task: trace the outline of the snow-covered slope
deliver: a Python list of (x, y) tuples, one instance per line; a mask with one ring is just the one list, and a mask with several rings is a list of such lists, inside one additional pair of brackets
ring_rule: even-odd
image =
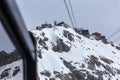
[(22, 72), (23, 69), (22, 64), (22, 60), (21, 59), (19, 60), (13, 62), (13, 63), (5, 65), (0, 67), (0, 80), (23, 80), (23, 70)]
[[(102, 40), (97, 40), (96, 41), (95, 36), (90, 36), (90, 38), (88, 38), (84, 36), (79, 34), (69, 27), (58, 26), (54, 26), (52, 27), (48, 27), (37, 30), (32, 31), (32, 32), (35, 37), (37, 44), (37, 53), (38, 75), (38, 79), (43, 80), (120, 80), (120, 46), (114, 44), (108, 43), (104, 44)], [(12, 78), (11, 80), (16, 80)]]
[(38, 30), (32, 31), (37, 41), (37, 46), (38, 64), (38, 74), (40, 78), (40, 80), (63, 80), (120, 80), (120, 61), (119, 63), (120, 57), (120, 50), (119, 50), (112, 46), (108, 42), (108, 44), (103, 43), (101, 40), (98, 41), (94, 39), (89, 39), (77, 33), (71, 28), (67, 27), (67, 28), (60, 26), (55, 26), (51, 28), (44, 28), (40, 30)]

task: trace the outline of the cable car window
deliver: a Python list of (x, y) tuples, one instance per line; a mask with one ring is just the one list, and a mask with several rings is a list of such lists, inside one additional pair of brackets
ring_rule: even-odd
[(27, 27), (27, 29), (31, 31), (34, 36), (36, 42), (37, 66), (37, 79), (40, 80), (100, 80), (112, 80), (117, 79), (115, 80), (120, 80), (120, 26), (120, 0), (33, 0), (23, 0), (25, 1), (20, 0), (16, 0), (17, 3)]
[[(17, 5), (19, 9), (21, 14), (18, 14), (18, 9), (15, 13), (13, 9), (17, 9), (13, 5), (7, 8), (12, 10), (11, 13), (16, 15), (10, 20), (15, 19), (12, 21), (17, 23), (10, 24), (17, 30), (15, 26), (19, 28), (16, 40), (19, 45), (15, 46), (25, 54), (21, 54), (27, 59), (23, 59), (25, 64), (24, 70), (26, 69), (28, 75), (24, 75), (25, 79), (32, 80), (30, 79), (43, 80), (120, 80), (120, 36), (119, 38), (120, 30), (120, 1), (118, 0), (61, 0), (23, 0), (25, 1), (20, 0), (16, 0)], [(12, 65), (16, 62), (19, 63), (15, 65), (21, 65), (21, 57), (16, 54), (17, 50), (12, 45), (8, 45), (10, 41), (5, 41), (4, 38), (1, 30), (1, 37), (0, 41), (2, 46), (0, 46), (1, 51), (1, 55), (4, 56), (3, 53), (12, 53), (16, 55), (15, 60), (14, 58), (6, 60), (7, 61), (2, 62), (4, 57), (0, 58), (1, 60), (1, 65), (0, 69), (2, 70), (5, 66), (8, 68), (0, 72), (0, 79), (5, 80), (3, 79), (10, 80), (8, 79), (16, 80), (18, 77), (21, 78), (23, 70), (19, 69), (23, 67)], [(9, 69), (8, 66), (10, 65), (15, 66)], [(21, 15), (22, 15), (24, 21), (21, 20)], [(7, 66), (6, 65), (10, 61), (12, 62)], [(11, 73), (10, 69), (14, 72)], [(27, 35), (29, 31), (30, 35)], [(10, 40), (7, 37), (6, 40)], [(18, 70), (13, 70), (13, 68)], [(37, 68), (37, 73), (35, 72)], [(26, 26), (23, 23), (25, 22)], [(6, 44), (3, 43), (6, 42)], [(14, 63), (13, 60), (11, 60), (14, 59)], [(7, 16), (10, 17), (12, 16)], [(27, 31), (26, 29), (27, 26)], [(5, 57), (6, 59), (6, 54)], [(15, 41), (14, 42), (15, 45)]]
[(3, 28), (4, 28), (2, 24), (1, 23), (0, 21), (0, 80), (15, 80), (20, 79), (18, 80), (23, 80), (23, 72), (22, 61), (21, 56), (20, 56), (18, 51), (16, 49), (8, 36), (6, 32)]

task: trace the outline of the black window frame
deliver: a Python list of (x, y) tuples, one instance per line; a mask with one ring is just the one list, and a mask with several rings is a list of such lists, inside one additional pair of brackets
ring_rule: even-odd
[(17, 6), (17, 5), (14, 0), (0, 0), (0, 21), (2, 22), (3, 26), (11, 40), (15, 46), (16, 48), (19, 52), (23, 59), (23, 72), (24, 76), (23, 79), (26, 80), (37, 80), (37, 71), (36, 58), (35, 45), (33, 44), (36, 44), (32, 41), (34, 41), (32, 37), (31, 39), (31, 36), (28, 31), (27, 32), (26, 26), (23, 20), (19, 10)]

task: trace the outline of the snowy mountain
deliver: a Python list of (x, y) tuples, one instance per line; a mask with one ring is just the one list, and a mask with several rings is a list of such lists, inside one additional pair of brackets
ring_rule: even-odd
[(18, 60), (10, 64), (0, 67), (0, 80), (23, 80), (23, 70), (22, 72), (23, 69), (22, 64), (22, 60)]
[[(92, 34), (93, 35), (84, 35), (80, 34), (73, 29), (67, 26), (61, 25), (63, 26), (53, 26), (47, 27), (37, 28), (37, 30), (33, 30), (32, 32), (36, 40), (37, 45), (37, 53), (38, 75), (38, 79), (43, 80), (120, 80), (120, 45), (114, 44), (109, 42), (105, 37), (98, 33), (97, 32)], [(22, 73), (21, 65), (20, 60), (19, 60), (4, 66), (0, 67), (0, 76), (2, 75), (3, 71), (1, 71), (2, 69), (11, 68), (12, 71), (15, 71), (12, 69), (15, 69), (15, 66), (20, 66), (19, 69), (18, 74), (14, 76), (12, 74), (11, 72), (9, 76), (8, 76), (0, 79), (1, 80), (17, 80), (16, 77), (20, 77), (20, 76)], [(15, 65), (13, 67), (13, 64), (17, 64)]]

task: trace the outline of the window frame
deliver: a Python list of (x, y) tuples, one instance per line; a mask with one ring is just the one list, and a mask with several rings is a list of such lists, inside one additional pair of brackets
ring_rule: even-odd
[(15, 2), (14, 0), (0, 0), (0, 19), (3, 25), (3, 26), (11, 40), (15, 46), (16, 48), (19, 52), (23, 59), (23, 73), (24, 77), (23, 75), (24, 80), (37, 80), (37, 72), (36, 57), (35, 48), (35, 44), (32, 39), (28, 31), (27, 30), (24, 22), (21, 15), (16, 3)]

